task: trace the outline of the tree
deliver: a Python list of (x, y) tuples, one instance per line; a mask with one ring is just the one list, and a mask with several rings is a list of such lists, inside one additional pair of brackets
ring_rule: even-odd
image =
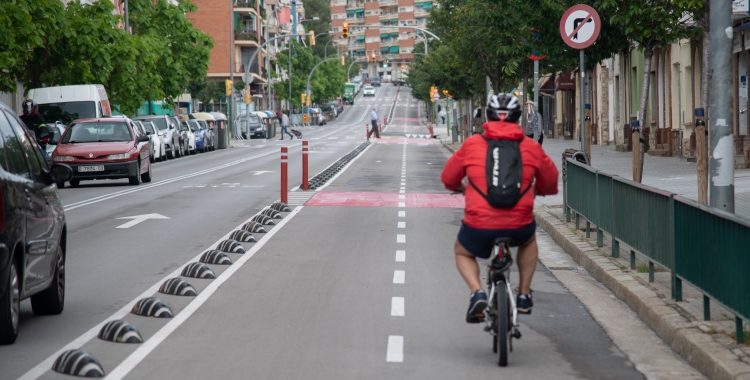
[[(692, 16), (702, 9), (704, 0), (601, 0), (601, 8), (605, 10), (612, 10), (613, 14), (610, 19), (613, 24), (622, 28), (625, 36), (631, 41), (637, 45), (644, 55), (643, 81), (640, 98), (638, 116), (639, 126), (645, 126), (644, 122), (649, 90), (651, 65), (653, 54), (653, 49), (683, 39), (697, 37), (700, 33), (700, 29), (692, 28), (693, 20)], [(639, 140), (640, 153), (639, 157), (633, 157), (634, 173), (634, 181), (641, 182), (642, 178), (645, 143), (640, 137), (640, 132), (637, 128), (633, 133), (633, 141)]]
[[(324, 33), (330, 30), (331, 26), (331, 16), (329, 2), (328, 0), (306, 0), (304, 3), (306, 19), (309, 20), (304, 23), (306, 30), (313, 30), (317, 36), (317, 34)], [(325, 45), (332, 37), (332, 35), (322, 35), (316, 39), (316, 45), (311, 47), (314, 55), (323, 58), (325, 55), (324, 49)], [(318, 17), (320, 20), (312, 20), (313, 17)], [(328, 51), (331, 51), (330, 46)]]
[[(311, 49), (302, 47), (297, 41), (291, 40), (289, 45), (293, 51), (292, 63), (293, 67), (292, 76), (292, 97), (289, 99), (289, 81), (281, 81), (273, 84), (274, 92), (282, 99), (290, 100), (296, 106), (301, 106), (301, 95), (305, 93), (307, 78), (316, 64), (323, 60), (313, 54)], [(318, 103), (338, 97), (343, 93), (346, 78), (345, 67), (340, 66), (340, 62), (336, 59), (320, 64), (311, 78), (311, 99)], [(288, 67), (288, 50), (277, 53), (277, 64), (283, 68)]]

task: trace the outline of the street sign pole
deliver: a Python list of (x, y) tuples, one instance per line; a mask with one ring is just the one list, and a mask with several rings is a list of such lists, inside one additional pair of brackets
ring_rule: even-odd
[(534, 112), (533, 116), (534, 130), (534, 141), (539, 141), (539, 135), (537, 126), (538, 120), (535, 113), (538, 113), (538, 109), (539, 77), (539, 60), (534, 60)]
[(569, 46), (580, 51), (580, 62), (579, 73), (580, 77), (579, 96), (579, 108), (580, 126), (579, 135), (581, 143), (581, 151), (586, 153), (585, 100), (585, 64), (584, 49), (592, 45), (598, 37), (601, 27), (600, 19), (597, 12), (590, 6), (583, 4), (579, 4), (571, 7), (565, 12), (561, 19), (559, 27), (561, 36), (564, 42)]

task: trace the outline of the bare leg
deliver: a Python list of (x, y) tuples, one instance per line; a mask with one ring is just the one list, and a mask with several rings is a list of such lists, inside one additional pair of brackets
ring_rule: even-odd
[(520, 278), (519, 290), (521, 294), (530, 294), (530, 286), (535, 269), (536, 263), (538, 259), (538, 248), (535, 237), (533, 237), (526, 243), (518, 248), (517, 261)]
[(457, 267), (459, 272), (466, 282), (470, 289), (471, 293), (473, 293), (482, 288), (480, 282), (478, 265), (474, 256), (469, 252), (456, 240), (454, 247)]

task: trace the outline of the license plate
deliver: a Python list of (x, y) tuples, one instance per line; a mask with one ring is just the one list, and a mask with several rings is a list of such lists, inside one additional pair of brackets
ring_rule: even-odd
[(104, 171), (104, 166), (102, 165), (97, 165), (93, 166), (79, 166), (78, 169), (79, 172), (93, 172)]

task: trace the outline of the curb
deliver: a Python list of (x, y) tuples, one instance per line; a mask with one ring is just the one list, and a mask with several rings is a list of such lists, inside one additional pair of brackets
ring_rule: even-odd
[(458, 147), (454, 146), (454, 145), (443, 140), (440, 140), (443, 147), (445, 148), (452, 153), (455, 153), (458, 149)]
[(538, 225), (548, 233), (558, 245), (597, 280), (605, 286), (616, 296), (630, 307), (648, 327), (652, 329), (671, 349), (695, 368), (711, 379), (730, 380), (750, 380), (750, 365), (740, 360), (737, 355), (715, 340), (712, 335), (703, 332), (697, 327), (700, 321), (692, 322), (682, 315), (673, 306), (675, 301), (662, 299), (652, 290), (642, 284), (639, 279), (623, 271), (602, 251), (589, 241), (578, 236), (573, 229), (549, 213), (547, 207), (543, 206), (534, 210), (535, 219)]

